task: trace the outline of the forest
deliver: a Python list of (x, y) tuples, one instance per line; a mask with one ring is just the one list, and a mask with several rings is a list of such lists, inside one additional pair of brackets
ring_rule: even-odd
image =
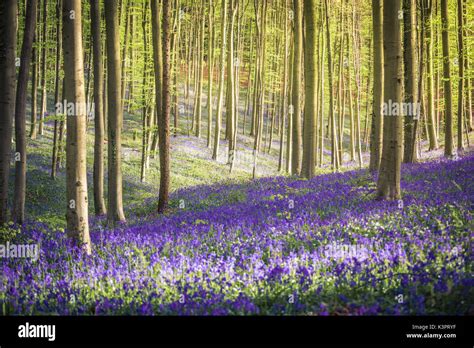
[(460, 0), (0, 0), (0, 315), (419, 315), (465, 315), (474, 313), (473, 249), (474, 215), (474, 1)]

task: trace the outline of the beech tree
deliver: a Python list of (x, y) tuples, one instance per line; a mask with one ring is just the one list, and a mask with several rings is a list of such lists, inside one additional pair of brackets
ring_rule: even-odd
[(102, 55), (100, 21), (100, 2), (97, 0), (90, 0), (91, 12), (91, 19), (93, 46), (94, 76), (94, 110), (95, 114), (94, 121), (95, 130), (94, 145), (94, 165), (93, 170), (94, 206), (96, 215), (106, 215), (106, 207), (104, 197), (104, 142), (105, 138), (103, 98), (104, 88), (104, 78), (103, 59)]
[(91, 242), (89, 234), (88, 207), (86, 145), (86, 122), (83, 57), (82, 36), (82, 8), (80, 0), (63, 0), (63, 31), (64, 53), (64, 66), (66, 78), (64, 87), (66, 100), (74, 105), (74, 113), (67, 113), (66, 173), (67, 223), (68, 235), (82, 245), (87, 253), (91, 254)]
[[(404, 17), (404, 35), (403, 39), (404, 43), (404, 79), (405, 102), (411, 105), (417, 105), (418, 102), (416, 92), (416, 44), (415, 21), (416, 5), (414, 0), (404, 0), (403, 3)], [(416, 145), (417, 129), (419, 114), (411, 114), (405, 115), (404, 124), (404, 154), (403, 161), (406, 163), (411, 163), (416, 162)]]
[(372, 171), (377, 171), (380, 165), (383, 134), (383, 121), (384, 119), (381, 114), (381, 110), (384, 96), (383, 97), (384, 85), (383, 36), (383, 25), (382, 23), (383, 9), (381, 0), (372, 0), (373, 35), (373, 75), (373, 102), (372, 125), (371, 135), (370, 158), (369, 169)]
[[(0, 103), (0, 225), (8, 222), (8, 199), (9, 173), (11, 157), (12, 126), (15, 104), (15, 75), (16, 73), (15, 62), (17, 38), (16, 34), (17, 26), (17, 0), (5, 0), (0, 2)], [(20, 153), (20, 156), (25, 155)]]
[(108, 133), (108, 200), (107, 217), (110, 222), (121, 222), (125, 221), (125, 216), (123, 211), (122, 192), (122, 172), (121, 165), (122, 147), (121, 145), (123, 117), (121, 83), (121, 62), (120, 53), (118, 1), (116, 0), (105, 1), (104, 6), (106, 29), (107, 61), (107, 73)]
[[(163, 213), (166, 209), (168, 205), (170, 180), (170, 155), (169, 151), (170, 141), (169, 137), (170, 107), (171, 99), (170, 90), (171, 78), (170, 74), (171, 68), (171, 63), (170, 54), (171, 46), (170, 42), (171, 36), (171, 28), (170, 24), (171, 14), (171, 4), (170, 0), (163, 0), (162, 33), (162, 96), (163, 100), (162, 105), (162, 109), (158, 121), (159, 143), (160, 169), (160, 182), (158, 208), (158, 212)], [(156, 28), (152, 31), (155, 35), (158, 31), (156, 27), (159, 23), (156, 6), (158, 0), (153, 0), (153, 5), (152, 9), (154, 8), (152, 24)], [(157, 54), (156, 39), (154, 39), (154, 61), (158, 59)], [(157, 86), (159, 82), (159, 72), (155, 67), (155, 80)]]
[(441, 0), (441, 10), (442, 32), (443, 70), (445, 114), (445, 150), (444, 152), (445, 156), (449, 157), (453, 156), (453, 138), (452, 131), (453, 127), (452, 106), (451, 76), (450, 67), (449, 33), (448, 31), (449, 27), (449, 21), (447, 5), (447, 0)]
[(312, 0), (308, 1), (304, 1), (305, 35), (304, 55), (305, 67), (305, 97), (304, 120), (303, 154), (302, 175), (308, 178), (314, 177), (315, 161), (316, 137), (316, 127), (317, 102), (316, 87), (317, 83), (316, 78), (317, 65), (316, 48), (317, 44), (316, 39), (316, 2)]
[[(401, 29), (401, 21), (398, 17), (401, 9), (401, 0), (384, 0), (383, 5), (383, 29), (384, 51), (384, 103), (396, 103), (401, 106), (402, 98), (402, 52)], [(382, 156), (379, 176), (377, 184), (377, 194), (379, 198), (394, 200), (401, 198), (400, 182), (403, 147), (402, 139), (403, 133), (403, 118), (398, 114), (391, 114), (389, 109), (383, 115), (383, 141)]]
[(293, 115), (292, 127), (293, 131), (292, 138), (292, 174), (300, 174), (301, 170), (301, 163), (302, 159), (301, 152), (302, 143), (301, 120), (302, 109), (301, 96), (301, 88), (302, 75), (301, 71), (302, 67), (302, 48), (303, 34), (302, 11), (302, 5), (301, 0), (294, 0), (294, 33), (293, 80), (292, 99), (293, 111)]
[(218, 95), (215, 126), (214, 141), (212, 160), (217, 160), (219, 151), (222, 116), (222, 111), (224, 91), (225, 68), (226, 46), (226, 29), (227, 7), (227, 0), (222, 0), (221, 33), (221, 37), (220, 41), (221, 45), (220, 61), (219, 68), (219, 80)]
[(29, 0), (27, 4), (24, 29), (19, 72), (17, 84), (15, 108), (15, 156), (19, 156), (15, 160), (15, 186), (13, 199), (12, 220), (20, 225), (24, 222), (25, 214), (26, 180), (26, 158), (27, 154), (26, 145), (26, 119), (27, 91), (28, 77), (31, 63), (32, 49), (37, 12), (37, 0)]

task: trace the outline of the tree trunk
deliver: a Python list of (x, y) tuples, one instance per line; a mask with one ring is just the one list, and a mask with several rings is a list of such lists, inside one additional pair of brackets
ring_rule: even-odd
[(93, 182), (95, 215), (106, 215), (106, 207), (104, 197), (104, 142), (105, 138), (104, 121), (103, 93), (104, 87), (104, 74), (101, 42), (100, 19), (100, 2), (97, 0), (90, 0), (91, 12), (91, 23), (93, 43), (94, 84), (94, 101), (95, 113), (94, 124), (95, 128), (94, 149), (94, 159)]
[(426, 0), (426, 6), (427, 14), (425, 18), (425, 28), (427, 39), (426, 55), (427, 79), (427, 87), (428, 109), (427, 120), (429, 143), (429, 150), (434, 150), (438, 148), (438, 140), (436, 134), (436, 122), (434, 101), (433, 80), (433, 40), (432, 25), (433, 21), (432, 8), (432, 0)]
[(301, 153), (302, 143), (301, 120), (301, 116), (302, 112), (301, 107), (301, 97), (302, 67), (302, 48), (303, 34), (302, 11), (302, 5), (301, 0), (294, 0), (294, 19), (295, 23), (294, 30), (294, 60), (293, 67), (294, 71), (293, 76), (293, 81), (292, 102), (294, 111), (293, 115), (292, 154), (292, 174), (300, 175), (301, 170), (302, 155)]
[(328, 0), (325, 0), (325, 6), (326, 28), (326, 36), (328, 57), (328, 79), (330, 100), (329, 107), (329, 118), (331, 125), (331, 138), (332, 136), (331, 145), (333, 161), (333, 169), (338, 171), (339, 167), (339, 163), (337, 154), (338, 144), (338, 138), (336, 134), (336, 122), (334, 112), (334, 102), (333, 87), (332, 64), (331, 47), (330, 34), (329, 15), (328, 4)]
[[(162, 48), (162, 56), (163, 60), (162, 67), (162, 97), (163, 101), (162, 108), (158, 121), (159, 141), (160, 169), (160, 184), (159, 193), (158, 212), (163, 213), (166, 209), (168, 205), (170, 180), (170, 156), (169, 149), (170, 145), (169, 134), (170, 112), (170, 104), (171, 100), (170, 89), (171, 82), (170, 73), (171, 68), (170, 55), (170, 48), (171, 28), (170, 24), (171, 14), (171, 0), (163, 0), (163, 10), (162, 25), (163, 29)], [(153, 0), (155, 9), (152, 22), (155, 28), (152, 32), (156, 33), (159, 22), (156, 9), (156, 0)], [(155, 62), (155, 80), (157, 86), (160, 83), (159, 72)], [(155, 53), (154, 60), (157, 61), (158, 57), (156, 54), (157, 50), (157, 39), (153, 40)]]
[(458, 116), (457, 137), (457, 149), (462, 151), (463, 147), (463, 138), (464, 120), (463, 116), (464, 112), (464, 71), (464, 49), (463, 26), (463, 0), (458, 0), (457, 3), (458, 35), (458, 63), (459, 69), (458, 92), (458, 101), (457, 112)]
[(226, 34), (227, 2), (226, 0), (222, 0), (221, 31), (221, 47), (220, 64), (219, 83), (218, 96), (216, 118), (215, 130), (214, 137), (214, 145), (212, 159), (217, 161), (219, 150), (219, 146), (221, 129), (222, 115), (222, 109), (224, 88), (225, 70), (226, 44)]
[(17, 85), (15, 113), (15, 138), (16, 150), (15, 157), (18, 153), (19, 158), (15, 158), (15, 186), (13, 199), (12, 220), (16, 223), (23, 224), (24, 220), (25, 210), (26, 180), (26, 110), (28, 77), (31, 61), (33, 40), (36, 23), (37, 9), (37, 0), (31, 0), (27, 2), (25, 25), (21, 54), (21, 59)]
[(85, 103), (82, 33), (81, 0), (63, 0), (63, 31), (64, 53), (65, 83), (66, 100), (70, 103), (74, 103), (75, 109), (73, 114), (67, 114), (66, 172), (67, 204), (67, 223), (68, 235), (84, 248), (87, 254), (91, 254), (91, 242), (89, 234), (88, 211), (87, 182), (86, 120)]
[(56, 64), (55, 69), (56, 73), (55, 84), (55, 108), (56, 108), (54, 124), (53, 135), (53, 149), (52, 153), (51, 174), (51, 178), (54, 179), (56, 178), (58, 167), (58, 151), (59, 147), (58, 140), (58, 134), (59, 130), (60, 120), (63, 116), (62, 114), (57, 112), (61, 102), (60, 97), (61, 82), (60, 75), (62, 56), (61, 20), (62, 6), (62, 0), (57, 0), (56, 7), (56, 18), (57, 22), (56, 27)]
[(316, 81), (317, 73), (317, 53), (316, 48), (317, 44), (316, 35), (316, 5), (314, 0), (306, 0), (304, 3), (305, 29), (306, 27), (304, 51), (305, 71), (305, 97), (304, 120), (303, 154), (302, 175), (307, 178), (312, 178), (314, 174), (315, 163), (314, 162), (315, 155), (314, 154), (316, 139), (315, 129), (317, 109)]
[(383, 119), (381, 113), (383, 98), (384, 73), (383, 68), (384, 64), (383, 57), (382, 17), (383, 11), (381, 0), (372, 0), (373, 36), (373, 64), (374, 68), (373, 103), (372, 126), (371, 132), (370, 157), (369, 170), (373, 172), (378, 171), (380, 166), (383, 135), (382, 131), (383, 125)]
[(445, 156), (449, 157), (453, 156), (453, 138), (452, 131), (453, 133), (452, 116), (452, 100), (451, 81), (450, 64), (449, 41), (449, 31), (448, 33), (449, 26), (448, 15), (447, 0), (441, 0), (441, 9), (442, 31), (443, 60), (443, 73), (444, 87), (445, 109)]
[[(400, 0), (384, 0), (383, 7), (383, 29), (384, 51), (384, 95), (385, 103), (397, 103), (400, 107), (402, 100), (402, 55), (401, 28), (401, 21), (398, 17), (398, 14), (401, 9), (400, 4)], [(383, 134), (383, 143), (382, 156), (378, 181), (377, 186), (377, 194), (379, 198), (391, 200), (400, 199), (401, 195), (400, 182), (403, 147), (402, 139), (403, 137), (403, 119), (402, 115), (392, 113), (384, 107)]]
[(148, 1), (146, 1), (144, 5), (142, 27), (143, 31), (144, 63), (143, 75), (142, 90), (143, 105), (142, 106), (142, 150), (141, 163), (140, 178), (141, 182), (145, 182), (146, 176), (146, 170), (148, 166), (148, 160), (149, 156), (148, 151), (149, 145), (148, 147), (149, 122), (151, 115), (149, 111), (148, 88), (147, 84), (148, 82), (148, 71), (147, 67), (149, 58), (148, 55), (148, 40), (147, 23)]
[(203, 61), (204, 53), (204, 32), (205, 28), (204, 11), (204, 2), (205, 1), (201, 0), (201, 6), (200, 11), (201, 13), (200, 17), (199, 40), (198, 46), (199, 48), (197, 56), (198, 61), (197, 68), (197, 90), (195, 98), (195, 117), (196, 121), (195, 128), (195, 136), (201, 138), (202, 109), (202, 102), (203, 80), (203, 75), (204, 65)]
[[(417, 110), (418, 103), (416, 93), (416, 48), (415, 25), (415, 14), (416, 6), (414, 0), (403, 0), (404, 14), (404, 65), (405, 69), (404, 80), (405, 102), (412, 106), (416, 106), (416, 110)], [(415, 120), (419, 118), (420, 114), (416, 111), (416, 114), (405, 115), (404, 120), (404, 154), (403, 161), (406, 163), (411, 163), (416, 162), (416, 143)]]
[(229, 19), (227, 35), (227, 48), (228, 46), (227, 55), (227, 83), (226, 114), (226, 132), (228, 140), (228, 164), (231, 164), (235, 147), (234, 141), (235, 109), (235, 102), (234, 85), (235, 81), (234, 68), (234, 30), (235, 8), (235, 0), (229, 0), (228, 5), (228, 15)]
[[(160, 2), (156, 2), (153, 0), (151, 9), (157, 12), (152, 17), (152, 31), (153, 51), (155, 75), (155, 94), (156, 102), (153, 137), (151, 147), (151, 156), (153, 159), (158, 151), (159, 138), (158, 123), (161, 118), (162, 108), (162, 72), (163, 68), (162, 63), (163, 60), (162, 55), (162, 41), (161, 18), (162, 13)], [(155, 19), (157, 23), (155, 26)]]
[(4, 0), (0, 2), (0, 88), (0, 185), (0, 226), (8, 221), (8, 188), (11, 154), (12, 132), (12, 125), (15, 102), (15, 83), (16, 73), (15, 62), (17, 38), (16, 32), (17, 28), (17, 7), (18, 5), (16, 0)]
[(39, 121), (39, 135), (44, 135), (44, 118), (46, 113), (47, 107), (47, 101), (46, 78), (46, 55), (47, 47), (46, 49), (47, 41), (47, 0), (43, 0), (43, 17), (42, 40), (42, 46), (41, 50), (42, 54), (41, 59), (41, 79), (42, 77), (41, 84), (41, 107)]
[(283, 170), (284, 158), (284, 154), (283, 149), (285, 129), (286, 119), (288, 108), (288, 61), (289, 49), (288, 30), (289, 26), (288, 24), (289, 20), (288, 15), (288, 0), (285, 0), (285, 14), (284, 18), (285, 24), (285, 29), (284, 34), (285, 38), (284, 42), (285, 46), (284, 55), (284, 68), (283, 79), (283, 88), (281, 96), (283, 100), (282, 103), (281, 113), (280, 134), (280, 146), (279, 159), (278, 170), (279, 172)]
[(123, 110), (121, 84), (121, 75), (120, 41), (119, 37), (120, 31), (118, 20), (118, 13), (117, 0), (108, 0), (104, 4), (106, 27), (107, 55), (107, 81), (108, 125), (108, 210), (107, 208), (108, 221), (113, 223), (125, 221), (122, 198), (122, 182), (121, 159), (122, 152), (121, 147), (121, 135), (123, 119)]
[(208, 122), (207, 143), (207, 147), (211, 149), (211, 143), (212, 137), (211, 135), (212, 131), (212, 127), (213, 100), (212, 90), (213, 86), (214, 58), (213, 50), (214, 50), (213, 42), (215, 33), (214, 24), (213, 25), (215, 5), (213, 4), (213, 0), (209, 0), (208, 15), (208, 99), (207, 103), (208, 115)]
[[(32, 62), (33, 68), (32, 72), (31, 95), (31, 112), (30, 133), (29, 135), (31, 139), (36, 139), (37, 135), (37, 90), (38, 84), (39, 58), (38, 49), (36, 46), (39, 40), (38, 33), (38, 29), (39, 28), (35, 27), (34, 40), (34, 44), (32, 52)], [(38, 23), (40, 19), (39, 1), (38, 4), (36, 22)]]

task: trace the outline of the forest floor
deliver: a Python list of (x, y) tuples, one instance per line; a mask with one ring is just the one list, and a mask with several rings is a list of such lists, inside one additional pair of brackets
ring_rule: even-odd
[[(63, 169), (56, 180), (50, 179), (51, 127), (47, 125), (45, 135), (28, 143), (27, 206), (28, 223), (21, 229), (13, 227), (1, 230), (0, 242), (40, 245), (38, 260), (16, 258), (4, 259), (0, 265), (0, 314), (301, 314), (305, 315), (346, 314), (473, 314), (474, 296), (471, 241), (474, 228), (474, 156), (469, 149), (456, 161), (440, 159), (436, 151), (423, 155), (430, 161), (402, 166), (403, 202), (387, 202), (374, 200), (375, 178), (355, 163), (349, 163), (341, 173), (330, 173), (329, 165), (319, 170), (321, 175), (309, 180), (277, 174), (278, 148), (276, 139), (271, 153), (262, 155), (259, 165), (259, 179), (251, 181), (252, 161), (242, 160), (231, 175), (225, 161), (225, 140), (221, 146), (221, 157), (213, 162), (205, 140), (182, 134), (172, 140), (172, 192), (169, 212), (163, 216), (155, 214), (159, 179), (158, 159), (153, 159), (145, 182), (139, 181), (140, 153), (140, 120), (126, 113), (123, 146), (124, 202), (128, 223), (113, 228), (106, 226), (103, 218), (91, 217), (92, 256), (88, 257), (70, 243), (64, 233), (65, 178)], [(251, 137), (241, 136), (240, 147), (246, 160), (251, 152)], [(88, 163), (92, 169), (93, 150), (89, 145)], [(92, 178), (89, 174), (89, 190), (92, 198)]]

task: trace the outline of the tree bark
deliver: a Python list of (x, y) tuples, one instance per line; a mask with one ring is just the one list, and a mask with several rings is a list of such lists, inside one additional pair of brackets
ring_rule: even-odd
[(302, 47), (303, 35), (302, 12), (302, 5), (301, 0), (294, 0), (294, 19), (295, 23), (294, 30), (294, 47), (293, 80), (292, 101), (294, 113), (293, 112), (292, 132), (293, 130), (292, 139), (292, 174), (299, 175), (301, 171), (302, 157), (301, 149), (302, 145), (301, 118), (302, 113), (301, 106), (301, 97), (302, 67)]
[(57, 0), (56, 7), (56, 18), (57, 22), (56, 27), (56, 64), (55, 69), (56, 73), (55, 84), (55, 108), (56, 108), (54, 124), (53, 135), (53, 146), (51, 168), (51, 178), (54, 179), (56, 178), (58, 167), (58, 153), (59, 147), (58, 140), (58, 136), (60, 121), (60, 119), (64, 116), (56, 111), (61, 102), (60, 97), (61, 81), (60, 77), (60, 73), (62, 58), (61, 18), (62, 8), (62, 0)]
[(339, 170), (339, 164), (337, 152), (338, 146), (338, 138), (336, 134), (336, 122), (334, 112), (334, 103), (333, 86), (332, 63), (330, 32), (329, 17), (328, 0), (325, 0), (325, 6), (326, 28), (326, 35), (328, 58), (328, 80), (330, 101), (329, 106), (329, 118), (331, 125), (331, 138), (332, 136), (331, 145), (333, 161), (333, 170)]
[(43, 10), (43, 26), (42, 30), (41, 67), (41, 74), (40, 72), (41, 78), (41, 107), (39, 121), (39, 135), (44, 135), (44, 119), (47, 109), (47, 97), (46, 80), (47, 82), (46, 75), (46, 54), (47, 48), (46, 50), (47, 40), (47, 0), (42, 0)]
[[(415, 14), (416, 6), (414, 0), (403, 0), (404, 14), (404, 63), (405, 71), (404, 78), (405, 102), (413, 106), (418, 106), (416, 91), (416, 48), (415, 25)], [(415, 121), (421, 116), (417, 113), (404, 116), (404, 134), (405, 138), (404, 147), (404, 157), (403, 161), (406, 163), (411, 163), (416, 162), (416, 140)]]
[(15, 134), (16, 154), (19, 154), (19, 160), (15, 159), (15, 186), (13, 199), (12, 220), (16, 223), (23, 224), (25, 213), (26, 177), (26, 110), (28, 77), (31, 62), (33, 41), (36, 23), (37, 9), (37, 0), (29, 0), (27, 4), (24, 30), (19, 73), (17, 85), (15, 113)]
[(103, 98), (104, 88), (104, 76), (103, 61), (101, 41), (100, 18), (100, 2), (97, 0), (90, 0), (91, 12), (91, 22), (93, 45), (94, 85), (94, 110), (95, 114), (94, 121), (95, 132), (94, 143), (94, 159), (93, 182), (95, 215), (106, 215), (106, 207), (104, 197), (104, 142), (105, 138)]
[[(154, 59), (155, 79), (155, 92), (156, 104), (155, 113), (153, 138), (151, 146), (151, 156), (153, 159), (158, 151), (159, 136), (158, 121), (160, 120), (162, 111), (162, 72), (163, 68), (162, 63), (163, 60), (162, 55), (162, 42), (161, 19), (162, 10), (160, 2), (153, 0), (151, 8), (152, 8), (152, 30), (153, 52)], [(156, 19), (157, 25), (155, 22)]]
[(15, 103), (15, 83), (16, 73), (15, 62), (17, 38), (16, 32), (17, 28), (17, 7), (18, 5), (16, 0), (4, 0), (0, 2), (0, 116), (0, 214), (0, 225), (8, 222), (8, 192), (9, 174), (11, 157), (12, 125)]
[(463, 0), (458, 0), (457, 3), (458, 35), (458, 64), (459, 68), (458, 91), (458, 96), (457, 115), (458, 119), (457, 132), (457, 149), (462, 151), (463, 147), (464, 113), (464, 53), (463, 22)]
[(227, 0), (222, 0), (221, 41), (220, 69), (219, 78), (218, 99), (217, 103), (216, 120), (214, 138), (214, 143), (212, 159), (217, 160), (219, 151), (220, 139), (222, 116), (222, 109), (224, 89), (225, 69), (226, 45), (226, 29), (227, 7)]
[(123, 119), (123, 110), (121, 84), (121, 75), (120, 42), (119, 36), (120, 30), (118, 20), (118, 11), (117, 0), (108, 0), (104, 4), (106, 27), (107, 61), (107, 76), (108, 130), (108, 210), (107, 208), (108, 221), (113, 223), (125, 221), (122, 198), (122, 181), (121, 158), (122, 153), (121, 146), (121, 135)]
[(87, 182), (86, 120), (83, 58), (81, 12), (81, 0), (63, 0), (63, 31), (64, 53), (65, 83), (65, 95), (68, 103), (73, 103), (75, 107), (74, 113), (67, 115), (66, 171), (67, 205), (67, 225), (68, 235), (84, 248), (86, 254), (91, 254), (91, 242), (89, 234), (88, 209)]
[(383, 125), (383, 119), (381, 113), (383, 98), (384, 73), (383, 68), (384, 64), (383, 59), (383, 34), (382, 20), (383, 10), (381, 0), (372, 0), (373, 32), (373, 64), (374, 68), (373, 103), (372, 126), (371, 132), (370, 157), (369, 170), (373, 172), (378, 171), (380, 166), (383, 135), (382, 131)]
[[(159, 193), (158, 212), (163, 213), (166, 209), (168, 205), (170, 180), (170, 155), (169, 150), (170, 142), (169, 138), (170, 106), (171, 99), (170, 90), (171, 80), (170, 72), (171, 68), (170, 55), (170, 48), (171, 29), (170, 25), (171, 13), (171, 0), (163, 0), (163, 12), (162, 25), (163, 29), (162, 48), (162, 56), (163, 60), (162, 67), (162, 100), (163, 98), (162, 110), (159, 116), (158, 127), (159, 135), (160, 175), (160, 184)], [(153, 0), (155, 9), (154, 13), (153, 24), (155, 27), (154, 33), (157, 32), (156, 26), (160, 24), (157, 16), (156, 5), (157, 0)], [(159, 72), (155, 67), (155, 77), (156, 85), (159, 85)], [(155, 54), (154, 59), (156, 63), (158, 58)], [(157, 47), (154, 47), (154, 53), (156, 54)], [(157, 39), (153, 40), (155, 46)]]
[(304, 6), (305, 26), (306, 30), (304, 50), (305, 72), (305, 97), (304, 120), (304, 134), (303, 141), (304, 143), (303, 152), (302, 175), (307, 178), (312, 178), (314, 174), (315, 163), (314, 162), (315, 157), (314, 153), (316, 141), (315, 129), (317, 109), (316, 81), (317, 73), (317, 55), (316, 48), (317, 44), (316, 35), (316, 4), (314, 0), (304, 0)]
[(445, 149), (444, 153), (446, 157), (450, 157), (454, 155), (453, 148), (453, 138), (452, 131), (453, 133), (452, 116), (452, 100), (450, 64), (449, 41), (449, 34), (448, 30), (449, 26), (447, 0), (441, 0), (441, 9), (442, 31), (443, 62), (444, 97), (445, 99)]
[(429, 144), (429, 149), (434, 150), (438, 148), (438, 140), (436, 134), (436, 122), (434, 101), (433, 80), (433, 38), (432, 27), (433, 19), (432, 0), (426, 0), (425, 4), (427, 12), (425, 19), (425, 30), (427, 39), (426, 52), (427, 81), (427, 88), (428, 108), (427, 121)]
[[(402, 98), (402, 53), (401, 28), (401, 21), (398, 17), (398, 14), (401, 9), (400, 4), (400, 0), (384, 0), (383, 7), (383, 29), (384, 51), (384, 99), (385, 103), (396, 103), (401, 106)], [(403, 119), (402, 115), (392, 113), (384, 107), (385, 112), (383, 116), (383, 143), (382, 156), (379, 176), (377, 186), (377, 196), (382, 199), (395, 200), (401, 198), (400, 180), (401, 172), (401, 165), (403, 150)]]

